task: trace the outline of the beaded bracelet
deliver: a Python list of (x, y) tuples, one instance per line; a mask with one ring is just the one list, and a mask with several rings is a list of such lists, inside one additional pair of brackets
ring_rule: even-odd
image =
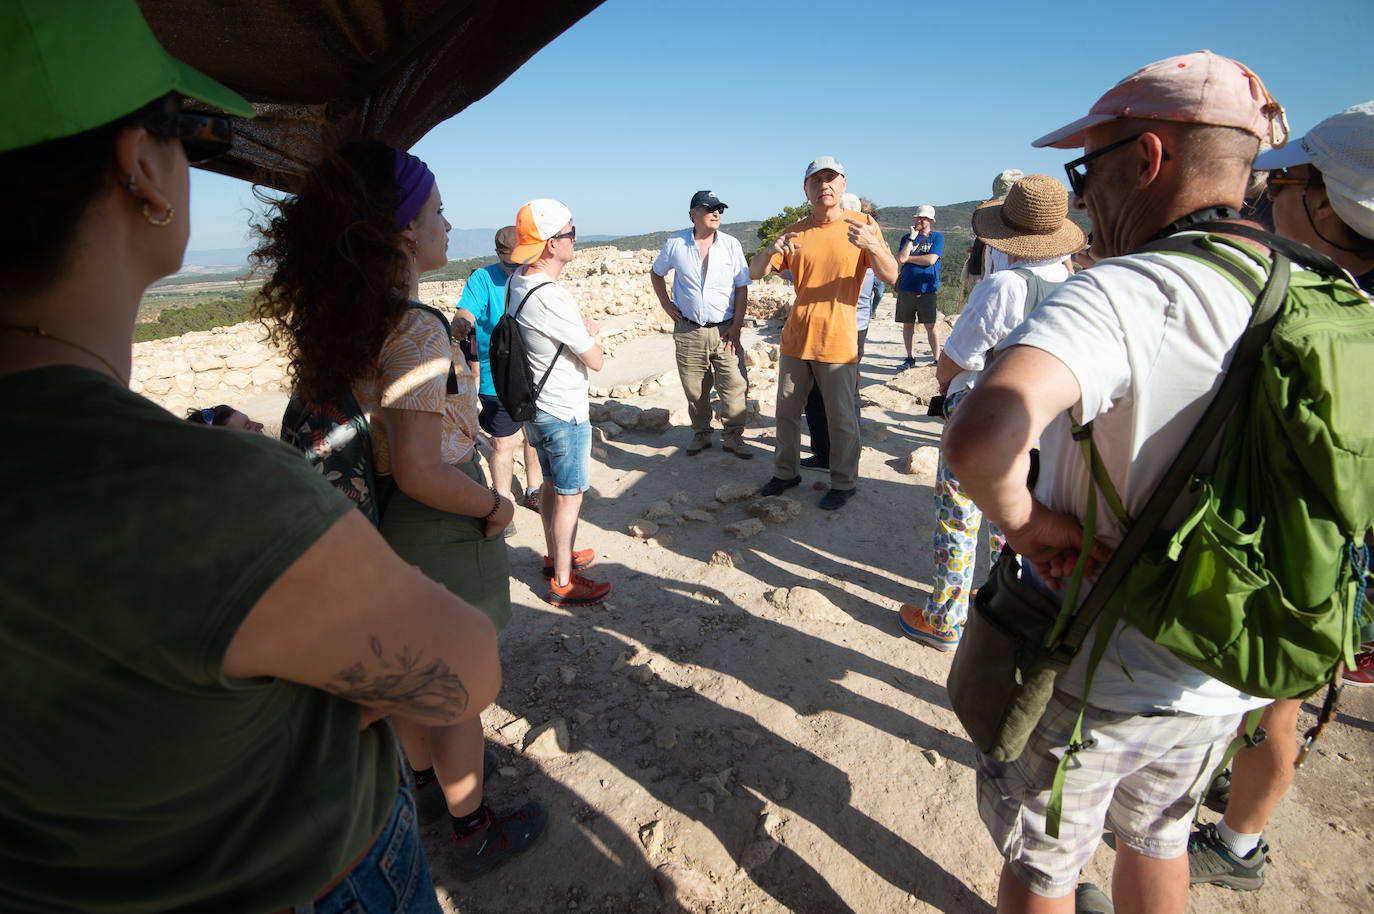
[(493, 507), (484, 520), (489, 520), (493, 519), (500, 509), (501, 505), (501, 498), (498, 491), (494, 485), (488, 487), (493, 496)]

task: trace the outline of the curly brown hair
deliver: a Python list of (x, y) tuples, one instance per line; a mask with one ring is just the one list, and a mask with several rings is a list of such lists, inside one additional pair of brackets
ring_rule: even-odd
[(410, 265), (394, 215), (399, 193), (394, 176), (394, 149), (377, 141), (351, 142), (328, 155), (306, 175), (298, 193), (279, 201), (258, 195), (276, 211), (266, 223), (252, 226), (260, 243), (249, 257), (255, 271), (273, 270), (260, 292), (256, 312), (275, 344), (285, 345), (296, 392), (307, 399), (324, 400), (335, 396), (348, 382), (375, 372), (382, 345), (406, 311)]

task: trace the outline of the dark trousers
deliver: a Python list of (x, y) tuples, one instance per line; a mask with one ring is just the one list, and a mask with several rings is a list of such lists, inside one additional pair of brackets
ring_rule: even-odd
[[(825, 405), (818, 386), (813, 384), (804, 407), (804, 413), (810, 436), (810, 448), (813, 455), (828, 465), (830, 458), (830, 439)], [(867, 330), (858, 332), (858, 357), (861, 364)], [(861, 405), (857, 385), (854, 400), (856, 418), (860, 415)]]

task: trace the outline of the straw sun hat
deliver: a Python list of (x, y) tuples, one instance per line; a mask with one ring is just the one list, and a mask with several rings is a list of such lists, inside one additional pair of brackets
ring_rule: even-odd
[(973, 232), (989, 246), (1022, 259), (1031, 260), (1061, 258), (1087, 247), (1087, 240), (1083, 230), (1067, 218), (1068, 194), (1063, 184), (1048, 175), (1034, 174), (1024, 177), (1011, 188), (1004, 202), (993, 202), (982, 205), (972, 215)]

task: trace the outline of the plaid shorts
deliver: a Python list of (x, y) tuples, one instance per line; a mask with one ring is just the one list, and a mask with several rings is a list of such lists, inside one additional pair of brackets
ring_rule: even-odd
[(1053, 899), (1073, 892), (1079, 873), (1093, 856), (1106, 823), (1121, 844), (1146, 857), (1169, 860), (1185, 853), (1195, 809), (1239, 722), (1241, 714), (1213, 717), (1191, 715), (1143, 716), (1113, 712), (1089, 706), (1084, 718), (1083, 737), (1096, 743), (1075, 756), (1066, 773), (1059, 839), (1046, 835), (1046, 815), (1055, 771), (1072, 735), (1081, 701), (1057, 691), (1020, 758), (1011, 762), (994, 762), (980, 756), (976, 781), (980, 814), (995, 843), (1020, 881), (1036, 895)]

